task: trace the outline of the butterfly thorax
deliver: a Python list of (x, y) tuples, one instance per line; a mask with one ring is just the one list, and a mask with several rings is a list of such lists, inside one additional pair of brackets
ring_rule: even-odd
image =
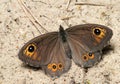
[(66, 35), (66, 33), (62, 26), (60, 24), (59, 33), (61, 38), (63, 42), (67, 42)]

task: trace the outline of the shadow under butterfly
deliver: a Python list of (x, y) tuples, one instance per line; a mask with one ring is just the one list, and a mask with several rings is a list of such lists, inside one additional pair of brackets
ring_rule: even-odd
[(21, 49), (18, 55), (20, 60), (22, 60), (24, 63), (29, 65), (30, 66), (38, 68), (41, 67), (44, 72), (52, 77), (58, 77), (69, 70), (71, 66), (71, 59), (79, 66), (84, 68), (88, 68), (93, 66), (101, 60), (102, 56), (102, 52), (103, 48), (107, 46), (113, 34), (112, 30), (109, 28), (105, 26), (97, 24), (81, 24), (83, 25), (79, 25), (71, 27), (65, 30), (64, 30), (62, 26), (60, 26), (59, 31), (60, 32), (52, 32), (44, 34), (34, 38), (25, 44)]

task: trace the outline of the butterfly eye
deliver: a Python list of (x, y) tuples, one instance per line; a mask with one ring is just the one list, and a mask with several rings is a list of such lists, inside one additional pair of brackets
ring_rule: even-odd
[(85, 62), (86, 61), (88, 60), (88, 56), (87, 55), (83, 55), (82, 58)]
[(29, 44), (25, 50), (24, 49), (24, 54), (27, 56), (31, 57), (35, 52), (36, 48), (36, 45), (34, 44)]
[(63, 67), (62, 63), (59, 63), (58, 65), (58, 69), (62, 69)]
[(88, 55), (89, 59), (93, 59), (94, 58), (94, 54), (92, 53), (88, 53)]
[(52, 67), (52, 71), (54, 72), (57, 71), (57, 66), (54, 62), (51, 67)]

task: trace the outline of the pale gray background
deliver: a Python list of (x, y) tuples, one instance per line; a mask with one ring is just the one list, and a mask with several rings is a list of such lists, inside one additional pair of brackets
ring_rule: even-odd
[[(53, 31), (57, 31), (59, 27), (59, 24), (63, 25), (66, 29), (67, 27), (66, 22), (69, 26), (73, 26), (78, 24), (89, 23), (94, 23), (106, 25), (112, 29), (114, 34), (110, 42), (114, 49), (105, 55), (103, 60), (97, 65), (89, 69), (88, 72), (85, 77), (90, 84), (120, 84), (120, 0), (78, 0), (78, 2), (92, 3), (97, 4), (102, 4), (106, 6), (98, 6), (80, 5), (82, 6), (75, 5), (75, 0), (71, 0), (71, 2), (67, 11), (67, 6), (68, 0), (41, 0), (45, 3), (40, 2), (40, 0), (30, 0), (23, 0), (32, 13), (39, 21), (49, 32)], [(36, 30), (35, 26), (31, 23), (29, 19), (26, 15), (24, 11), (22, 9), (17, 0), (0, 0), (0, 84), (49, 84), (47, 83), (55, 84), (53, 83), (62, 84), (69, 84), (75, 82), (80, 84), (83, 79), (83, 69), (79, 67), (72, 62), (72, 66), (70, 70), (59, 78), (53, 81), (50, 77), (46, 76), (41, 70), (35, 71), (32, 69), (27, 68), (23, 67), (23, 63), (18, 59), (17, 55), (21, 47), (28, 41), (36, 36), (40, 35), (40, 33)], [(66, 18), (67, 17), (72, 17), (67, 20), (63, 21), (62, 18)], [(44, 32), (41, 28), (40, 26), (39, 29), (42, 32)]]

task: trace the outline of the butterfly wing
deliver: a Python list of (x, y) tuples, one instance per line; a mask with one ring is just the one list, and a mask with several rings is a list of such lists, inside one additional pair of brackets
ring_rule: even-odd
[(72, 52), (72, 56), (75, 63), (83, 67), (90, 67), (94, 65), (95, 64), (100, 61), (101, 57), (101, 50), (105, 47), (112, 36), (112, 30), (105, 26), (96, 24), (82, 24), (84, 25), (79, 25), (66, 29), (68, 42), (70, 46)]
[(67, 56), (66, 55), (67, 53), (71, 53), (71, 49), (70, 51), (68, 44), (66, 47), (63, 45), (67, 45), (65, 44), (63, 44), (60, 40), (60, 39), (57, 40), (57, 44), (54, 44), (53, 52), (52, 50), (51, 56), (53, 56), (51, 60), (47, 65), (41, 67), (44, 69), (45, 73), (50, 75), (51, 76), (59, 76), (63, 73), (69, 70), (69, 69), (71, 65), (71, 59)]
[(50, 75), (51, 76), (59, 76), (63, 73), (69, 70), (69, 69), (71, 65), (71, 61), (68, 57), (66, 53), (70, 52), (70, 50), (67, 45), (66, 47), (67, 49), (64, 48), (64, 45), (59, 37), (58, 33), (56, 32), (51, 32), (53, 33), (49, 33), (42, 35), (41, 35), (31, 40), (23, 46), (18, 55), (21, 60), (25, 63), (31, 66), (36, 67), (41, 67), (45, 73)]

